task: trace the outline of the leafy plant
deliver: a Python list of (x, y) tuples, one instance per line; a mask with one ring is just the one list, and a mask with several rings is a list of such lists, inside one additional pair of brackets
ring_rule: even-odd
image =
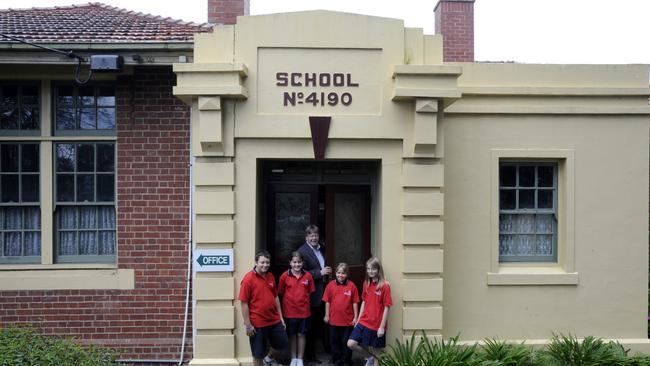
[(532, 348), (524, 345), (525, 344), (510, 344), (500, 340), (486, 339), (484, 346), (483, 344), (478, 352), (478, 357), (483, 361), (496, 361), (495, 365), (506, 366), (529, 366), (534, 365), (534, 360)]
[(576, 337), (563, 335), (554, 335), (551, 341), (542, 353), (545, 365), (580, 366), (621, 366), (628, 365), (627, 352), (620, 344), (612, 342), (606, 342), (601, 339), (590, 336), (586, 337), (583, 341), (579, 341)]
[(380, 364), (383, 366), (488, 366), (496, 366), (499, 364), (482, 364), (479, 360), (475, 358), (476, 345), (468, 346), (458, 345), (458, 336), (450, 338), (447, 342), (438, 339), (430, 340), (422, 331), (422, 336), (417, 343), (414, 333), (404, 344), (398, 341), (396, 346), (390, 346), (388, 351), (380, 356)]
[(460, 336), (456, 336), (451, 338), (446, 342), (442, 339), (434, 339), (433, 341), (428, 338), (423, 337), (421, 344), (422, 350), (422, 356), (423, 364), (429, 366), (470, 366), (477, 365), (478, 361), (475, 357), (477, 345), (467, 346), (457, 344)]
[(418, 366), (423, 365), (421, 357), (421, 342), (417, 343), (415, 339), (415, 333), (403, 343), (398, 340), (396, 346), (390, 345), (388, 351), (380, 356), (381, 364), (383, 366)]
[(117, 354), (113, 351), (92, 346), (86, 347), (69, 340), (39, 334), (33, 327), (11, 327), (0, 330), (0, 366), (112, 366), (116, 365)]

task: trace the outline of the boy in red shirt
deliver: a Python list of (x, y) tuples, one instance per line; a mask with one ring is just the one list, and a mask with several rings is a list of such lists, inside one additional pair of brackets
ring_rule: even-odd
[(389, 283), (385, 280), (379, 258), (373, 257), (366, 262), (366, 280), (364, 281), (362, 293), (362, 303), (358, 322), (352, 332), (347, 344), (350, 349), (360, 352), (366, 356), (366, 366), (378, 366), (378, 360), (367, 349), (372, 347), (377, 355), (385, 348), (385, 336), (388, 313), (389, 308), (392, 304), (391, 292)]
[[(275, 365), (274, 356), (278, 355), (280, 350), (286, 347), (288, 342), (280, 304), (276, 290), (274, 276), (269, 272), (271, 255), (266, 251), (260, 251), (255, 256), (255, 267), (245, 275), (240, 284), (240, 290), (238, 298), (241, 302), (241, 309), (244, 324), (250, 343), (254, 366)], [(265, 357), (266, 345), (268, 341), (271, 346), (269, 352)]]
[(326, 304), (324, 322), (330, 324), (330, 340), (332, 356), (332, 362), (337, 366), (352, 366), (351, 355), (351, 350), (347, 348), (346, 344), (354, 325), (356, 324), (358, 316), (358, 305), (359, 299), (357, 287), (353, 282), (348, 280), (348, 265), (345, 263), (340, 263), (336, 269), (336, 281), (331, 281), (327, 286), (323, 296), (323, 300)]
[(314, 281), (310, 273), (303, 270), (303, 259), (300, 253), (296, 251), (292, 253), (290, 263), (290, 269), (282, 274), (279, 280), (278, 291), (280, 296), (282, 296), (282, 306), (287, 327), (286, 328), (290, 343), (291, 359), (290, 366), (303, 366), (303, 360), (306, 341), (306, 335), (310, 327), (310, 294), (315, 291)]

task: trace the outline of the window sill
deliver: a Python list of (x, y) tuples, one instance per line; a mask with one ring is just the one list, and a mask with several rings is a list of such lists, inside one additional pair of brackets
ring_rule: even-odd
[(510, 285), (514, 286), (529, 285), (578, 285), (579, 281), (579, 274), (576, 272), (565, 272), (562, 268), (554, 266), (552, 267), (501, 267), (498, 272), (487, 272), (487, 284), (491, 286), (506, 286)]
[(125, 290), (134, 289), (134, 269), (117, 269), (114, 264), (106, 265), (99, 264), (85, 265), (76, 264), (58, 265), (22, 265), (0, 266), (0, 291), (54, 290), (81, 290), (92, 289), (99, 290), (110, 289)]
[(58, 264), (0, 264), (0, 274), (4, 271), (12, 271), (35, 270), (51, 270), (74, 269), (117, 269), (117, 265), (114, 263), (60, 263)]

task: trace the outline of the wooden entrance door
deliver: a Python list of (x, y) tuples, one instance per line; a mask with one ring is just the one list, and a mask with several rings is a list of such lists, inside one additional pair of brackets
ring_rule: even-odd
[[(321, 237), (326, 249), (326, 265), (331, 266), (334, 270), (338, 263), (345, 262), (350, 266), (350, 278), (360, 287), (365, 275), (365, 261), (370, 257), (370, 189), (368, 185), (297, 184), (272, 183), (268, 185), (267, 198), (267, 249), (271, 252), (272, 258), (271, 270), (277, 278), (283, 271), (288, 269), (289, 255), (304, 242), (304, 229), (310, 224), (317, 224), (321, 230)], [(329, 279), (335, 279), (333, 274)]]
[(327, 261), (334, 271), (339, 262), (346, 262), (349, 266), (349, 277), (360, 289), (365, 276), (365, 262), (370, 256), (370, 193), (369, 186), (339, 185), (327, 185), (326, 190), (326, 219), (325, 226), (326, 256)]

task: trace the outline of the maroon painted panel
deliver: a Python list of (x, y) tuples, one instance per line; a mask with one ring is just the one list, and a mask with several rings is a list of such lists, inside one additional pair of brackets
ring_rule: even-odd
[(331, 116), (309, 116), (310, 127), (311, 131), (314, 154), (315, 159), (320, 160), (325, 159), (325, 150), (327, 145), (329, 128), (331, 120)]

